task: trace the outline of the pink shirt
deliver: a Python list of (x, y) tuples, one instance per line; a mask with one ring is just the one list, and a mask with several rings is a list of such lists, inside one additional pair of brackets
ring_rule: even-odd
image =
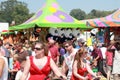
[(106, 61), (107, 65), (112, 66), (113, 62), (113, 53), (108, 51), (106, 51), (105, 55), (106, 53)]
[(57, 56), (59, 56), (60, 55), (58, 49), (59, 48), (55, 45), (54, 45), (50, 47), (49, 48), (50, 54), (52, 59), (56, 62), (57, 60)]

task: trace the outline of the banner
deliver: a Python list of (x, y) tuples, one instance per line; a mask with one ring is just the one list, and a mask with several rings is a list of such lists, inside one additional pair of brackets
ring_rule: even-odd
[(7, 23), (0, 23), (0, 32), (2, 32), (4, 30), (8, 30), (9, 26), (9, 24)]

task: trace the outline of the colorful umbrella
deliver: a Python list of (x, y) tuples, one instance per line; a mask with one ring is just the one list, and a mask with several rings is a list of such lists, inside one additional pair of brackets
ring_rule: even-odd
[(56, 1), (57, 0), (47, 0), (46, 4), (32, 17), (22, 24), (20, 25), (10, 27), (9, 29), (12, 30), (25, 29), (34, 27), (36, 25), (40, 27), (54, 27), (69, 28), (67, 27), (72, 28), (77, 28), (86, 29), (90, 29), (91, 27), (86, 26), (86, 24), (75, 19), (69, 15), (65, 13), (61, 7), (60, 7)]

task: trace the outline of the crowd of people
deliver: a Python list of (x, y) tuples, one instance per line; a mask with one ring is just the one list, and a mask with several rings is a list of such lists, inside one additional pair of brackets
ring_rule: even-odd
[[(101, 78), (101, 76), (104, 76), (107, 80), (111, 80), (110, 79), (111, 74), (113, 74), (113, 79), (115, 80), (119, 80), (120, 68), (119, 64), (120, 62), (120, 43), (115, 41), (111, 41), (109, 45), (102, 44), (98, 44), (94, 42), (93, 44), (88, 46), (84, 40), (82, 38), (64, 41), (63, 43), (59, 43), (52, 38), (48, 37), (50, 38), (47, 38), (47, 42), (38, 41), (32, 42), (30, 42), (26, 39), (24, 43), (22, 42), (21, 44), (21, 42), (14, 44), (10, 44), (9, 42), (3, 43), (3, 40), (0, 39), (0, 80), (53, 80), (53, 77), (57, 76), (58, 79), (63, 80), (100, 80)], [(59, 70), (59, 68), (60, 67), (63, 69)]]

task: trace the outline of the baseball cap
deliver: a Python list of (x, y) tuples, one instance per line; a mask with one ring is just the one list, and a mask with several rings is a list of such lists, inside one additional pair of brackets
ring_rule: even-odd
[(85, 42), (85, 40), (81, 38), (76, 41), (83, 43)]

